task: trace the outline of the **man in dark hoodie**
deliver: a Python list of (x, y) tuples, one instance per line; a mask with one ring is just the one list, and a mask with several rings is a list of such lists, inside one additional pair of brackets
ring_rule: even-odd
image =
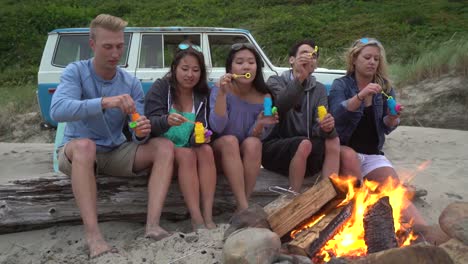
[(284, 72), (279, 76), (272, 76), (268, 79), (267, 84), (273, 93), (275, 105), (278, 109), (280, 122), (263, 142), (262, 165), (267, 169), (289, 176), (290, 189), (299, 193), (305, 176), (306, 175), (316, 175), (323, 167), (322, 176), (328, 177), (339, 172), (340, 166), (340, 158), (347, 172), (352, 172), (355, 177), (359, 175), (359, 163), (353, 150), (347, 147), (340, 147), (339, 139), (335, 129), (334, 117), (328, 114), (319, 122), (317, 106), (323, 106), (328, 109), (328, 102), (327, 93), (324, 85), (316, 81), (315, 77), (311, 75), (317, 66), (318, 52), (318, 47), (313, 40), (304, 40), (293, 45), (289, 52), (289, 62), (292, 69)]

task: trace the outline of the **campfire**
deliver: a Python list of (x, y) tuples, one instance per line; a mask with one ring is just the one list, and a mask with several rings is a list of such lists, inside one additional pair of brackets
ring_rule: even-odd
[(311, 242), (309, 248), (304, 249), (308, 255), (313, 258), (315, 262), (327, 262), (333, 257), (342, 257), (353, 258), (395, 247), (403, 247), (411, 244), (417, 237), (411, 232), (412, 219), (403, 219), (402, 214), (409, 204), (405, 188), (401, 183), (397, 182), (390, 177), (381, 185), (375, 182), (365, 180), (360, 187), (355, 187), (355, 181), (352, 177), (342, 178), (335, 176), (331, 178), (335, 186), (346, 194), (346, 198), (338, 204), (332, 203), (325, 207), (311, 218), (308, 222), (293, 230), (290, 235), (293, 240), (290, 244), (290, 248), (298, 247), (304, 247), (304, 241)]

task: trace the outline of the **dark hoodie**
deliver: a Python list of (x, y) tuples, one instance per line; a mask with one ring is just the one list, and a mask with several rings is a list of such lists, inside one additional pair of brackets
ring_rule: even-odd
[[(145, 116), (151, 121), (151, 136), (156, 137), (162, 135), (169, 130), (170, 127), (167, 119), (172, 102), (172, 100), (169, 81), (165, 78), (155, 81), (145, 97), (145, 103), (144, 108)], [(208, 128), (207, 116), (208, 114), (208, 107), (207, 103), (209, 95), (203, 95), (194, 92), (194, 106), (196, 118), (196, 121), (203, 123), (204, 127)], [(193, 133), (189, 141), (193, 145), (194, 143)]]
[(302, 84), (292, 77), (292, 70), (282, 72), (282, 76), (272, 76), (268, 79), (267, 84), (273, 94), (275, 105), (278, 109), (280, 123), (275, 128), (265, 140), (266, 141), (276, 138), (289, 138), (299, 136), (304, 136), (310, 139), (315, 137), (328, 138), (333, 138), (337, 136), (335, 128), (329, 133), (322, 131), (317, 120), (318, 116), (317, 107), (323, 104), (328, 110), (328, 102), (327, 93), (324, 85), (316, 81), (315, 77), (311, 76), (302, 83)]

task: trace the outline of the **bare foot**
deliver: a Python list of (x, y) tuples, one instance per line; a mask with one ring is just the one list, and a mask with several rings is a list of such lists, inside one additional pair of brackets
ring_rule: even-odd
[(117, 249), (113, 247), (110, 247), (107, 243), (103, 238), (99, 238), (97, 239), (87, 239), (87, 242), (89, 250), (89, 258), (91, 259), (96, 258), (103, 255), (107, 253), (118, 253)]
[(158, 241), (170, 236), (171, 234), (159, 226), (155, 226), (151, 227), (147, 227), (145, 235), (146, 238), (150, 238), (154, 240)]
[(209, 229), (213, 229), (217, 228), (217, 225), (212, 221), (206, 221), (205, 224), (206, 228)]
[(191, 223), (192, 227), (192, 231), (195, 232), (196, 232), (200, 229), (205, 229), (205, 225), (204, 222), (197, 223), (192, 221)]

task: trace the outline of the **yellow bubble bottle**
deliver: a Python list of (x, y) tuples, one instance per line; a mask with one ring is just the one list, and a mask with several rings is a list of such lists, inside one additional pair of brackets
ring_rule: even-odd
[(317, 107), (319, 121), (321, 122), (327, 114), (327, 110), (326, 110), (325, 106), (321, 105), (322, 106), (318, 106), (318, 109)]
[(205, 130), (203, 124), (200, 122), (196, 122), (194, 127), (195, 139), (195, 143), (200, 144), (206, 143), (205, 142)]

